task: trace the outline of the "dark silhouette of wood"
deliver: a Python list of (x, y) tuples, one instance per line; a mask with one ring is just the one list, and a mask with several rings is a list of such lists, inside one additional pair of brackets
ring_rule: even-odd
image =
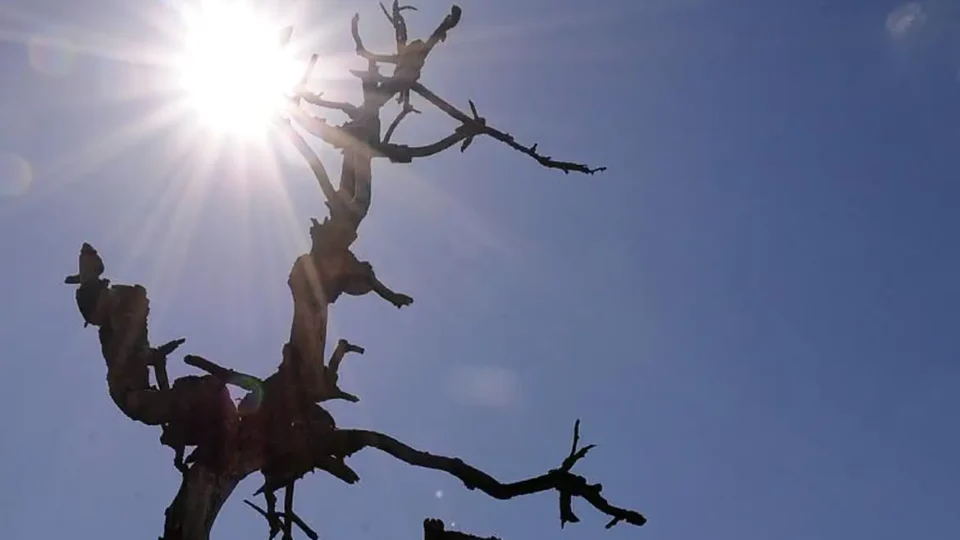
[(423, 525), (424, 531), (424, 540), (501, 540), (496, 537), (481, 537), (457, 531), (450, 530), (446, 530), (445, 525), (441, 519), (424, 519)]
[[(257, 493), (270, 493), (288, 486), (312, 470), (321, 469), (347, 483), (357, 483), (359, 476), (344, 460), (365, 447), (376, 448), (414, 466), (443, 471), (461, 480), (468, 489), (478, 489), (493, 497), (502, 500), (555, 489), (561, 496), (561, 524), (578, 521), (571, 508), (571, 499), (578, 496), (612, 518), (608, 527), (621, 521), (640, 526), (647, 520), (639, 513), (612, 505), (600, 494), (603, 487), (569, 471), (593, 446), (579, 448), (579, 421), (576, 426), (573, 447), (560, 467), (538, 476), (506, 484), (459, 459), (419, 451), (390, 436), (373, 431), (338, 428), (332, 416), (320, 406), (304, 398), (295, 373), (290, 368), (291, 347), (286, 346), (284, 360), (276, 372), (264, 380), (223, 367), (197, 355), (187, 355), (186, 362), (209, 373), (203, 377), (189, 376), (177, 379), (170, 391), (153, 390), (152, 396), (163, 396), (162, 418), (148, 417), (147, 425), (163, 425), (165, 443), (196, 446), (183, 471), (181, 487), (165, 513), (164, 540), (207, 539), (220, 508), (243, 478), (258, 470), (264, 475), (264, 484)], [(119, 316), (102, 296), (113, 292), (101, 288), (97, 302), (78, 302), (78, 307), (91, 324), (107, 325)], [(341, 340), (326, 369), (329, 399), (337, 398), (336, 374), (347, 351), (361, 352), (360, 348)], [(251, 391), (236, 409), (224, 390), (228, 383)], [(104, 283), (99, 271), (85, 274), (82, 283)], [(291, 497), (285, 511), (287, 531), (294, 522)], [(138, 311), (138, 325), (128, 325), (146, 329), (145, 310)], [(86, 243), (83, 249), (87, 255), (96, 251)], [(108, 371), (116, 366), (108, 357)], [(247, 399), (258, 403), (244, 406)]]
[[(174, 340), (156, 348), (149, 346), (147, 320), (149, 305), (145, 288), (139, 285), (111, 285), (110, 280), (101, 278), (106, 267), (97, 251), (87, 242), (81, 246), (78, 264), (79, 272), (64, 279), (65, 283), (79, 285), (75, 295), (78, 308), (84, 320), (84, 326), (93, 325), (98, 327), (102, 353), (107, 364), (109, 393), (120, 410), (131, 419), (150, 425), (161, 425), (171, 421), (173, 397), (165, 370), (166, 357), (183, 343), (183, 339)], [(153, 366), (159, 388), (149, 385), (149, 369)]]
[(622, 521), (639, 527), (646, 523), (646, 518), (640, 513), (611, 505), (601, 494), (602, 484), (591, 484), (584, 478), (570, 472), (575, 463), (584, 457), (593, 445), (577, 449), (579, 434), (579, 419), (575, 426), (574, 444), (570, 454), (559, 467), (541, 475), (520, 481), (504, 484), (483, 471), (469, 465), (460, 459), (436, 455), (415, 449), (387, 435), (373, 431), (344, 429), (338, 430), (338, 437), (342, 437), (342, 445), (349, 455), (367, 447), (375, 448), (411, 465), (445, 472), (461, 480), (469, 490), (477, 489), (494, 498), (504, 500), (545, 491), (557, 491), (560, 496), (561, 527), (568, 522), (574, 523), (580, 521), (572, 512), (571, 503), (572, 497), (581, 497), (598, 510), (612, 517), (607, 529)]
[[(361, 81), (362, 105), (330, 101), (303, 88), (318, 57), (313, 55), (300, 86), (289, 99), (288, 118), (277, 118), (276, 131), (292, 144), (310, 165), (330, 213), (322, 222), (312, 218), (310, 251), (295, 260), (288, 279), (294, 305), (289, 341), (282, 348), (281, 360), (275, 371), (265, 378), (236, 371), (194, 354), (186, 354), (183, 362), (206, 373), (184, 376), (170, 383), (166, 371), (167, 357), (185, 342), (178, 338), (158, 347), (150, 346), (147, 329), (149, 303), (144, 286), (113, 284), (102, 276), (106, 266), (91, 244), (82, 244), (77, 273), (66, 278), (65, 283), (76, 286), (76, 303), (85, 325), (97, 326), (111, 398), (126, 416), (141, 423), (162, 428), (160, 441), (174, 450), (174, 465), (181, 475), (181, 486), (165, 512), (162, 540), (207, 540), (220, 510), (243, 478), (260, 471), (264, 482), (254, 495), (264, 494), (265, 508), (244, 501), (267, 521), (270, 538), (292, 539), (295, 528), (314, 540), (320, 536), (293, 510), (295, 483), (313, 470), (321, 470), (350, 485), (359, 481), (360, 476), (345, 461), (363, 448), (376, 448), (410, 465), (444, 472), (462, 481), (465, 486), (501, 500), (547, 491), (558, 492), (561, 526), (579, 521), (572, 508), (573, 498), (580, 498), (611, 518), (607, 528), (622, 522), (640, 526), (647, 521), (639, 512), (611, 505), (601, 493), (603, 488), (570, 471), (594, 446), (579, 447), (579, 421), (575, 424), (573, 446), (559, 467), (527, 479), (505, 484), (458, 458), (431, 454), (411, 447), (384, 433), (340, 427), (321, 403), (336, 399), (355, 402), (360, 398), (339, 388), (339, 370), (347, 353), (364, 354), (364, 349), (341, 338), (325, 362), (327, 311), (342, 295), (357, 296), (374, 293), (398, 308), (412, 304), (413, 299), (384, 285), (368, 262), (359, 260), (350, 249), (372, 201), (372, 158), (384, 157), (396, 163), (432, 156), (458, 143), (463, 152), (478, 135), (487, 135), (535, 159), (542, 166), (567, 172), (595, 173), (605, 168), (557, 160), (516, 142), (511, 134), (489, 127), (471, 100), (469, 116), (430, 91), (419, 81), (428, 55), (460, 21), (462, 12), (456, 5), (426, 40), (408, 41), (404, 12), (416, 9), (394, 1), (390, 10), (380, 5), (394, 31), (396, 54), (370, 53), (359, 35), (359, 18), (354, 16), (351, 27), (357, 54), (367, 61), (367, 69), (351, 72)], [(416, 110), (409, 100), (415, 93), (460, 123), (451, 135), (426, 146), (409, 146), (390, 142), (401, 122)], [(335, 189), (320, 159), (294, 125), (344, 153), (339, 185)], [(441, 520), (424, 520), (424, 540), (475, 540), (481, 537), (446, 529)], [(347, 123), (336, 127), (304, 111), (306, 105), (338, 111), (348, 116)], [(380, 110), (395, 95), (402, 108), (381, 139)], [(248, 393), (234, 406), (226, 386), (240, 387)], [(391, 76), (380, 75), (380, 62), (395, 66)], [(280, 31), (280, 43), (291, 40), (292, 26)], [(284, 490), (284, 507), (278, 512), (276, 491)], [(149, 368), (153, 368), (157, 386), (150, 385)]]

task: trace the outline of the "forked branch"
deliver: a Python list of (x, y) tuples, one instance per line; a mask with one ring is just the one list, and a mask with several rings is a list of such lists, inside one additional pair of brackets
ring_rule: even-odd
[(338, 384), (339, 374), (338, 370), (343, 359), (347, 353), (351, 353), (364, 354), (365, 350), (364, 348), (351, 343), (344, 339), (340, 339), (332, 354), (328, 365), (323, 371), (325, 394), (321, 401), (336, 399), (341, 399), (352, 402), (358, 402), (359, 398), (352, 394), (346, 392), (339, 388)]
[[(393, 16), (388, 15), (388, 19), (394, 27), (399, 48), (398, 54), (381, 54), (373, 53), (366, 49), (359, 31), (359, 14), (355, 14), (351, 21), (351, 31), (355, 46), (356, 54), (365, 59), (376, 62), (397, 64), (401, 60), (406, 48), (406, 27), (401, 12), (406, 9), (412, 9), (412, 6), (399, 7), (395, 1)], [(457, 5), (453, 5), (450, 12), (438, 26), (425, 43), (425, 48), (415, 53), (425, 57), (436, 44), (445, 40), (448, 32), (458, 24), (463, 11)], [(381, 6), (386, 14), (386, 9)], [(401, 47), (401, 37), (403, 42)]]
[(406, 45), (408, 37), (406, 23), (402, 13), (403, 11), (408, 10), (417, 11), (416, 7), (411, 5), (405, 6), (400, 6), (398, 0), (394, 0), (392, 7), (392, 13), (387, 10), (383, 3), (379, 4), (383, 13), (394, 28), (398, 54), (401, 53)]
[(605, 171), (607, 167), (591, 167), (585, 164), (556, 160), (551, 157), (538, 153), (537, 144), (525, 146), (517, 142), (512, 135), (487, 125), (486, 120), (479, 115), (474, 104), (470, 101), (472, 116), (466, 114), (435, 94), (420, 83), (415, 81), (410, 89), (462, 124), (454, 134), (432, 145), (413, 147), (399, 145), (383, 147), (382, 153), (393, 161), (406, 162), (415, 158), (426, 157), (437, 153), (462, 140), (461, 151), (465, 151), (476, 135), (486, 135), (506, 144), (512, 148), (533, 158), (544, 167), (561, 170), (565, 173), (574, 172), (589, 174)]
[(401, 122), (411, 113), (420, 114), (420, 111), (415, 108), (408, 101), (404, 103), (400, 112), (391, 123), (385, 133), (383, 139), (383, 143), (388, 144), (395, 131)]
[(459, 479), (470, 490), (477, 489), (494, 498), (504, 500), (540, 492), (556, 490), (561, 497), (561, 526), (568, 522), (579, 522), (578, 518), (572, 513), (571, 502), (573, 497), (580, 497), (611, 518), (606, 527), (611, 527), (622, 521), (639, 527), (646, 523), (646, 518), (638, 512), (612, 505), (602, 496), (602, 484), (591, 484), (583, 477), (572, 473), (571, 469), (593, 446), (578, 449), (579, 437), (579, 420), (575, 427), (574, 445), (571, 452), (559, 467), (542, 475), (511, 483), (502, 483), (488, 474), (467, 464), (460, 459), (432, 454), (415, 449), (385, 434), (364, 430), (337, 430), (347, 456), (367, 447), (376, 448), (410, 465), (445, 472)]
[(294, 512), (290, 512), (290, 515), (275, 513), (271, 514), (246, 498), (243, 502), (255, 511), (266, 520), (270, 529), (270, 539), (274, 538), (277, 533), (283, 529), (283, 523), (280, 518), (282, 517), (290, 519), (292, 523), (296, 525), (312, 540), (319, 540), (319, 535)]

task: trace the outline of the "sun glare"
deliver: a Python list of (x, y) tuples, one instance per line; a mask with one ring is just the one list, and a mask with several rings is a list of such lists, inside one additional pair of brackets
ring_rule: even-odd
[(281, 25), (271, 23), (244, 2), (221, 0), (207, 0), (196, 6), (186, 8), (183, 13), (186, 25), (183, 47), (179, 62), (180, 82), (190, 104), (198, 113), (203, 121), (218, 131), (239, 135), (263, 133), (272, 117), (284, 103), (285, 94), (294, 88), (303, 73), (303, 64), (296, 62), (288, 48), (280, 42)]

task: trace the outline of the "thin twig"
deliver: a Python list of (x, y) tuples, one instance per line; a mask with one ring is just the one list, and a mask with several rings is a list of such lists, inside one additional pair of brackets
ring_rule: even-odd
[[(528, 147), (517, 143), (512, 135), (486, 125), (485, 120), (479, 116), (471, 102), (474, 117), (469, 116), (430, 91), (419, 82), (415, 82), (410, 86), (412, 90), (426, 99), (432, 104), (463, 124), (463, 127), (473, 131), (477, 134), (487, 135), (533, 158), (545, 167), (562, 170), (566, 173), (577, 172), (592, 174), (606, 170), (606, 167), (600, 167), (592, 168), (584, 164), (554, 160), (549, 156), (542, 155), (537, 152), (537, 144)], [(468, 142), (463, 146), (469, 146)]]
[(293, 511), (289, 517), (292, 519), (293, 523), (297, 525), (311, 540), (319, 540), (319, 535), (311, 528)]
[(420, 111), (415, 108), (407, 101), (404, 104), (402, 109), (395, 119), (390, 124), (383, 138), (383, 143), (389, 143), (390, 140), (393, 134), (403, 119), (407, 117), (411, 113), (420, 114)]
[(248, 500), (244, 499), (245, 504), (254, 510), (266, 520), (270, 531), (269, 538), (272, 540), (276, 534), (282, 527), (279, 519), (279, 515), (274, 512), (269, 512), (266, 510), (262, 509), (254, 503)]
[(281, 514), (274, 512), (272, 519), (269, 512), (261, 508), (254, 503), (245, 499), (243, 502), (254, 510), (265, 519), (266, 519), (271, 530), (271, 538), (276, 534), (275, 527), (277, 531), (281, 528), (280, 521), (281, 516), (292, 521), (292, 523), (296, 525), (312, 540), (319, 540), (319, 534), (308, 525), (296, 513), (292, 511), (287, 514)]

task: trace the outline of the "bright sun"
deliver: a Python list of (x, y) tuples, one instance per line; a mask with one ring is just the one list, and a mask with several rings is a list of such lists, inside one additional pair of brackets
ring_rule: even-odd
[(181, 84), (191, 105), (206, 123), (218, 131), (238, 135), (251, 135), (263, 132), (272, 118), (284, 104), (285, 95), (295, 87), (303, 74), (303, 64), (295, 61), (289, 49), (280, 42), (280, 25), (274, 25), (260, 16), (244, 2), (224, 0), (205, 0), (200, 5), (185, 8), (183, 13), (186, 25), (183, 47), (178, 63)]

